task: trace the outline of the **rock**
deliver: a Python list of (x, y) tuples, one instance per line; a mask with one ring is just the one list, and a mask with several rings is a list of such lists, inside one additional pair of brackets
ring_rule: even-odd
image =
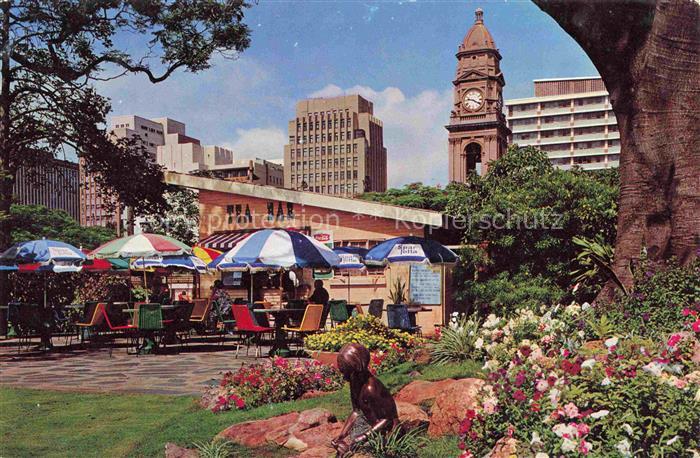
[(416, 405), (405, 402), (399, 401), (396, 404), (398, 412), (398, 416), (404, 430), (413, 429), (429, 424), (429, 418), (426, 412)]
[(292, 436), (282, 445), (286, 448), (297, 451), (302, 452), (308, 449), (308, 445), (297, 438)]
[(263, 420), (250, 421), (232, 425), (217, 435), (217, 438), (223, 438), (247, 447), (257, 447), (262, 445), (269, 441), (278, 443), (282, 443), (286, 442), (290, 425), (294, 425), (299, 418), (300, 414), (296, 412), (286, 414)]
[(407, 402), (411, 404), (419, 404), (424, 401), (436, 398), (439, 393), (440, 393), (455, 381), (454, 379), (446, 379), (436, 382), (432, 382), (421, 380), (417, 380), (410, 383), (400, 390), (394, 397), (396, 401)]
[(329, 391), (325, 391), (313, 390), (311, 391), (306, 392), (299, 398), (302, 399), (308, 399), (315, 398), (327, 395), (333, 393)]
[(294, 433), (299, 432), (318, 426), (329, 423), (335, 423), (337, 420), (331, 412), (322, 408), (314, 408), (301, 412), (294, 425), (289, 428), (290, 433), (294, 434)]
[(506, 458), (517, 457), (517, 449), (518, 441), (514, 438), (502, 437), (504, 438), (499, 439), (487, 457), (491, 458)]
[(332, 447), (328, 446), (320, 446), (318, 447), (310, 448), (300, 454), (295, 456), (294, 458), (327, 458), (336, 457), (336, 452)]
[(435, 398), (434, 404), (431, 409), (431, 414), (428, 434), (433, 437), (441, 436), (447, 434), (458, 434), (460, 422), (464, 419), (467, 410), (475, 408), (477, 404), (477, 396), (479, 391), (484, 384), (484, 380), (472, 378), (453, 380), (442, 389)]
[(199, 454), (198, 451), (181, 447), (173, 443), (166, 443), (165, 448), (165, 458), (199, 458)]
[(339, 422), (327, 423), (301, 431), (297, 432), (290, 436), (290, 440), (292, 437), (306, 444), (308, 448), (313, 448), (323, 446), (330, 446), (332, 440), (338, 436), (342, 430), (343, 424)]

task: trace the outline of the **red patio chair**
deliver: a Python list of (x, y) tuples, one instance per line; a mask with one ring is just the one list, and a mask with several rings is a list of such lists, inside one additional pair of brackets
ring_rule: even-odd
[[(244, 336), (248, 336), (252, 338), (252, 341), (256, 343), (256, 357), (260, 357), (260, 337), (265, 334), (273, 332), (274, 328), (260, 326), (256, 324), (247, 305), (245, 304), (232, 304), (232, 310), (236, 325), (236, 331), (240, 333)], [(236, 356), (237, 358), (240, 345), (240, 339), (236, 348)], [(246, 344), (246, 357), (248, 354), (249, 346)]]

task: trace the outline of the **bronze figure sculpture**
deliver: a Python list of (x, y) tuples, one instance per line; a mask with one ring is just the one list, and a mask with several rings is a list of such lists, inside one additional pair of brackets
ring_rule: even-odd
[(398, 417), (396, 403), (387, 388), (375, 377), (369, 372), (370, 352), (363, 346), (356, 343), (344, 345), (337, 358), (339, 370), (350, 384), (352, 411), (338, 437), (331, 442), (339, 458), (348, 457), (356, 446), (366, 441), (368, 436), (374, 432), (384, 432), (392, 430), (398, 423)]

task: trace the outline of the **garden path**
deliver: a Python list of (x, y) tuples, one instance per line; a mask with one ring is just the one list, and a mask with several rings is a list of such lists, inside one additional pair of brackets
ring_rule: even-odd
[[(179, 352), (138, 356), (127, 354), (125, 347), (114, 348), (111, 358), (108, 348), (86, 348), (58, 346), (51, 352), (35, 352), (24, 349), (18, 354), (16, 346), (10, 341), (0, 341), (0, 387), (7, 386), (52, 390), (115, 393), (135, 393), (201, 396), (206, 385), (216, 383), (222, 373), (256, 361), (254, 357), (244, 357), (244, 347), (240, 357), (234, 358), (236, 345), (232, 340), (221, 345), (217, 342), (198, 342), (185, 347)], [(263, 356), (268, 351), (263, 348)]]

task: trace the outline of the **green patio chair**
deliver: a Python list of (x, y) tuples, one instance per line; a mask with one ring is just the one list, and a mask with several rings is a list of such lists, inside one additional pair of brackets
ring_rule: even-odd
[(331, 322), (332, 326), (346, 322), (349, 318), (349, 315), (347, 307), (347, 300), (329, 300), (330, 314)]
[(138, 304), (135, 320), (137, 329), (144, 340), (144, 344), (136, 350), (137, 355), (143, 352), (150, 352), (153, 348), (158, 346), (156, 340), (157, 334), (164, 329), (162, 310), (161, 304), (153, 303)]

